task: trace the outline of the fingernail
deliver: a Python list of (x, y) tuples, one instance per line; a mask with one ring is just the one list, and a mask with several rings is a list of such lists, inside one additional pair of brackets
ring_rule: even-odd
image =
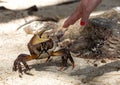
[(82, 26), (84, 26), (86, 23), (83, 21), (81, 21), (80, 24)]

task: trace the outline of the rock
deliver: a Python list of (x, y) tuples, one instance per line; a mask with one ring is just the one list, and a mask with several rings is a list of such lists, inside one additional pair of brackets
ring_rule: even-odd
[(102, 14), (98, 16), (92, 17), (91, 18), (88, 22), (88, 23), (83, 30), (76, 24), (70, 27), (65, 33), (63, 37), (64, 37), (62, 41), (64, 41), (64, 39), (68, 39), (72, 40), (71, 45), (70, 43), (70, 48), (71, 52), (75, 53), (79, 53), (81, 57), (98, 58), (111, 58), (116, 57), (114, 58), (120, 57), (120, 24), (117, 22), (120, 22), (120, 12), (115, 10), (116, 9), (111, 9)]

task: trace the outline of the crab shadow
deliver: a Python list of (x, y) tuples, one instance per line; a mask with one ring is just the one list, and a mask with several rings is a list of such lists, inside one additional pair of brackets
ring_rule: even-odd
[(116, 61), (102, 65), (103, 66), (94, 67), (96, 66), (89, 66), (85, 68), (81, 69), (77, 69), (73, 72), (72, 72), (68, 75), (72, 76), (76, 76), (80, 77), (82, 75), (86, 76), (85, 77), (82, 81), (83, 83), (87, 83), (91, 81), (95, 78), (103, 75), (106, 73), (112, 72), (115, 71), (119, 71), (120, 69), (120, 60), (118, 60)]
[[(43, 59), (42, 63), (40, 62), (39, 61), (39, 60), (35, 62), (37, 63), (30, 65), (31, 69), (35, 69), (37, 71), (51, 71), (52, 72), (59, 71), (62, 65), (62, 63), (61, 58), (56, 58), (51, 60), (47, 62), (46, 63)], [(69, 68), (70, 67), (71, 67), (70, 63), (68, 62), (66, 67), (65, 65), (65, 69), (64, 67), (63, 71)], [(41, 60), (40, 59), (40, 61), (41, 61)]]
[[(106, 73), (108, 73), (116, 71), (116, 72), (120, 70), (120, 60), (115, 61), (108, 63), (105, 64), (101, 66), (96, 67), (94, 66), (88, 66), (84, 68), (81, 69), (79, 65), (77, 65), (77, 62), (75, 67), (74, 70), (71, 70), (71, 66), (69, 62), (67, 67), (64, 67), (66, 68), (62, 71), (57, 70), (61, 67), (61, 62), (60, 58), (56, 58), (58, 59), (55, 59), (49, 62), (45, 63), (46, 62), (42, 63), (39, 63), (30, 65), (31, 69), (36, 69), (34, 70), (39, 71), (54, 72), (58, 72), (56, 73), (62, 72), (62, 73), (67, 75), (71, 77), (75, 76), (78, 78), (76, 79), (81, 79), (82, 74), (83, 75), (86, 77), (82, 79), (84, 80), (80, 80), (84, 83), (88, 83), (94, 79), (94, 78), (104, 75)], [(80, 63), (80, 59), (78, 59), (79, 61)], [(75, 60), (76, 62), (76, 59)]]

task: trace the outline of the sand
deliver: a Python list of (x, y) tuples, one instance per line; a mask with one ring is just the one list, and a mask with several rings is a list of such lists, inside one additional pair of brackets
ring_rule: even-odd
[[(120, 65), (120, 61), (118, 60), (106, 60), (107, 63), (101, 63), (101, 60), (86, 59), (80, 58), (76, 58), (74, 54), (72, 54), (73, 57), (76, 65), (74, 69), (72, 71), (72, 67), (69, 65), (66, 69), (62, 71), (57, 71), (60, 67), (60, 57), (53, 58), (52, 62), (45, 63), (45, 59), (39, 60), (34, 60), (27, 62), (30, 66), (31, 70), (30, 72), (32, 75), (23, 74), (22, 78), (20, 78), (18, 72), (13, 72), (12, 69), (13, 63), (14, 61), (20, 53), (25, 53), (29, 54), (27, 47), (28, 42), (32, 36), (33, 35), (28, 35), (21, 29), (18, 31), (16, 31), (17, 27), (18, 27), (26, 22), (24, 21), (29, 21), (29, 20), (43, 16), (45, 17), (49, 16), (50, 17), (59, 17), (61, 21), (62, 20), (66, 19), (73, 11), (78, 3), (79, 2), (65, 5), (53, 6), (41, 8), (39, 8), (39, 11), (34, 13), (32, 16), (28, 16), (27, 11), (8, 11), (0, 10), (0, 59), (0, 85), (119, 85), (120, 83), (120, 70), (119, 72)], [(120, 1), (118, 0), (103, 0), (103, 1), (97, 8), (93, 13), (93, 14), (97, 13), (98, 14), (102, 12), (110, 9), (117, 6), (120, 6)], [(97, 64), (98, 66), (96, 67), (93, 65)]]

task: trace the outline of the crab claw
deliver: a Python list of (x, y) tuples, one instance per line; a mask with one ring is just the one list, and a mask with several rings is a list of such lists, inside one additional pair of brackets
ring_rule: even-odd
[(71, 62), (72, 66), (72, 70), (73, 70), (75, 66), (74, 61), (71, 55), (69, 54), (68, 58)]
[(68, 58), (71, 62), (72, 66), (72, 71), (74, 69), (75, 65), (74, 66), (74, 61), (70, 53), (68, 53), (67, 56), (62, 56), (62, 65), (60, 69), (59, 70), (59, 71), (63, 70), (66, 65), (67, 67), (67, 64)]
[(26, 70), (30, 70), (30, 69), (27, 63), (26, 62), (29, 57), (30, 59), (30, 55), (24, 54), (20, 54), (14, 62), (13, 67), (13, 71), (17, 71), (17, 69), (19, 73), (22, 74), (22, 67), (21, 63), (25, 66)]

